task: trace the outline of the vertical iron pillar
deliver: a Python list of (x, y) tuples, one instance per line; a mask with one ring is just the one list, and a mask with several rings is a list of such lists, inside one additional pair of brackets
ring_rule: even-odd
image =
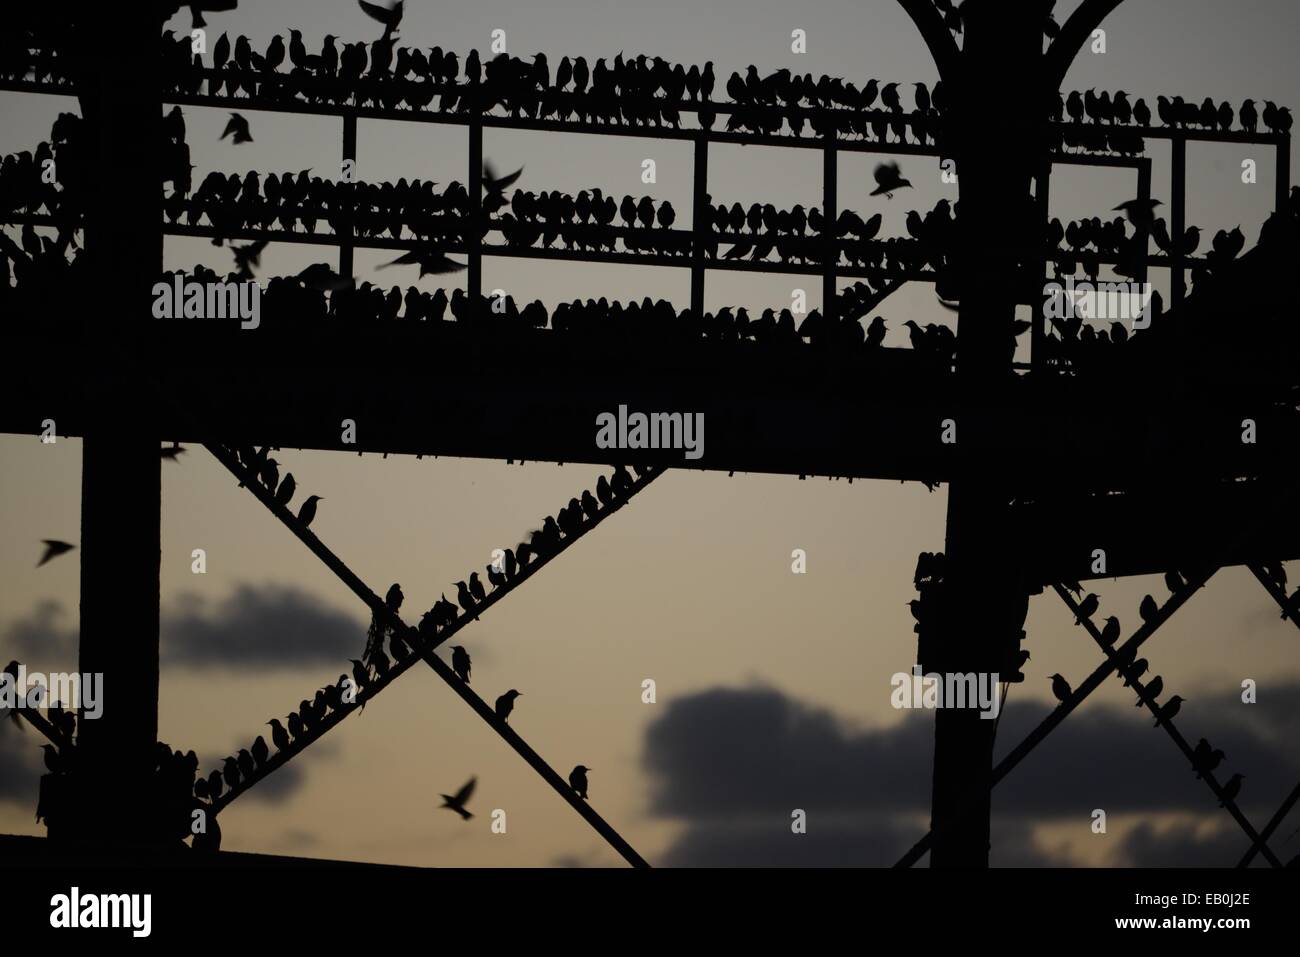
[[(346, 234), (340, 243), (339, 252), (339, 275), (346, 279), (354, 275), (354, 247), (353, 240), (354, 234), (352, 214), (356, 211), (352, 201), (353, 197), (349, 197), (349, 215), (345, 219)], [(356, 177), (357, 141), (357, 116), (353, 113), (348, 113), (343, 118), (343, 136), (342, 159), (344, 164), (351, 162), (352, 166), (349, 182), (355, 183)]]
[(484, 231), (482, 197), (483, 157), (483, 130), (476, 97), (474, 120), (468, 127), (468, 186), (470, 205), (469, 228), (470, 235), (466, 237), (468, 256), (467, 293), (472, 313), (476, 315), (480, 307), (480, 299), (482, 292), (482, 256), (481, 247)]
[(1171, 251), (1171, 300), (1174, 308), (1182, 304), (1186, 292), (1186, 279), (1184, 267), (1183, 240), (1186, 224), (1186, 140), (1181, 136), (1175, 135), (1171, 142), (1171, 227), (1170, 231)]
[(157, 839), (158, 817), (150, 793), (157, 735), (159, 674), (160, 455), (150, 395), (137, 384), (144, 377), (134, 369), (153, 330), (149, 292), (162, 270), (161, 195), (157, 144), (161, 136), (161, 102), (156, 71), (159, 24), (152, 4), (84, 5), (74, 30), (85, 71), (78, 94), (95, 156), (93, 168), (112, 180), (89, 190), (85, 234), (88, 279), (74, 297), (81, 324), (81, 401), (85, 415), (82, 468), (79, 671), (95, 675), (103, 714), (79, 720), (76, 770), (56, 821), (50, 821), (51, 836), (117, 843), (143, 843)]
[(822, 280), (822, 314), (830, 329), (836, 321), (836, 275), (838, 260), (837, 206), (838, 152), (833, 133), (828, 133), (826, 139), (823, 155), (823, 201), (824, 235), (825, 239)]
[(1289, 134), (1285, 134), (1279, 141), (1276, 148), (1275, 211), (1281, 212), (1285, 209), (1288, 201), (1290, 189), (1290, 152), (1291, 142)]
[[(1009, 648), (1016, 648), (1026, 602), (1022, 568), (1026, 559), (1006, 532), (1017, 463), (1008, 450), (985, 442), (998, 431), (981, 410), (998, 405), (997, 397), (1013, 387), (1011, 331), (1026, 275), (1023, 263), (1041, 258), (1043, 227), (1032, 192), (1049, 152), (1044, 125), (1039, 122), (1046, 81), (1041, 20), (1017, 5), (995, 0), (966, 0), (965, 30), (957, 76), (944, 79), (956, 95), (943, 123), (958, 166), (961, 210), (954, 267), (960, 301), (954, 407), (943, 416), (955, 422), (955, 444), (944, 447), (951, 459), (943, 592), (937, 611), (933, 672), (940, 674), (1005, 674)], [(987, 868), (995, 723), (970, 706), (936, 708), (932, 800), (933, 868)], [(939, 446), (945, 423), (934, 421), (933, 441)], [(986, 107), (992, 101), (1001, 106), (993, 115)]]
[(705, 264), (705, 253), (711, 226), (708, 187), (708, 140), (706, 135), (700, 133), (694, 141), (693, 201), (692, 208), (692, 231), (693, 235), (690, 298), (692, 314), (697, 322), (704, 315)]

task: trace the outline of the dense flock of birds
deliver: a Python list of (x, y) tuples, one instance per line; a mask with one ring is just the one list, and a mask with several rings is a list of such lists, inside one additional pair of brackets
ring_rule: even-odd
[[(525, 58), (503, 52), (487, 58), (472, 49), (463, 59), (451, 50), (398, 45), (398, 32), (387, 25), (378, 40), (347, 43), (327, 34), (318, 50), (308, 50), (300, 30), (255, 46), (247, 36), (218, 35), (209, 53), (195, 52), (191, 38), (168, 30), (161, 37), (162, 70), (175, 92), (185, 97), (245, 98), (280, 104), (349, 105), (388, 111), (428, 111), (447, 115), (498, 114), (522, 120), (681, 128), (683, 114), (695, 113), (699, 126), (711, 129), (723, 115), (727, 131), (763, 135), (854, 137), (884, 143), (940, 144), (942, 115), (951, 104), (943, 84), (881, 82), (873, 78), (859, 84), (841, 78), (782, 69), (762, 75), (753, 64), (719, 82), (712, 62), (689, 66), (642, 54), (607, 58), (563, 57), (553, 66), (544, 52)], [(1144, 149), (1138, 129), (1151, 126), (1152, 112), (1144, 100), (1090, 89), (1056, 97), (1049, 111), (1058, 147), (1136, 154)], [(1157, 116), (1165, 127), (1254, 133), (1262, 126), (1276, 135), (1289, 132), (1293, 120), (1288, 109), (1247, 100), (1238, 108), (1208, 100), (1198, 104), (1162, 96), (1157, 101)], [(76, 75), (58, 36), (15, 30), (0, 43), (0, 79), (58, 83)], [(955, 31), (962, 29), (959, 11), (940, 2), (940, 12)], [(712, 99), (719, 86), (727, 99)]]
[[(956, 239), (959, 206), (942, 199), (930, 211), (906, 214), (906, 236), (879, 238), (883, 217), (844, 210), (829, 231), (819, 208), (707, 203), (706, 259), (718, 263), (783, 261), (809, 265), (834, 248), (838, 263), (859, 269), (862, 279), (838, 293), (834, 323), (815, 311), (797, 316), (789, 309), (768, 309), (753, 317), (746, 309), (721, 309), (698, 316), (661, 300), (622, 304), (601, 299), (560, 303), (551, 314), (539, 300), (521, 306), (509, 297), (471, 302), (464, 292), (357, 284), (321, 262), (267, 283), (263, 303), (267, 319), (399, 319), (472, 323), (482, 329), (547, 328), (588, 337), (649, 332), (666, 337), (878, 347), (887, 331), (883, 318), (869, 314), (905, 280), (922, 274), (935, 278), (942, 298)], [(339, 184), (309, 174), (209, 174), (194, 189), (177, 171), (189, 169), (183, 116), (174, 108), (164, 122), (171, 191), (163, 199), (165, 215), (223, 243), (229, 234), (274, 228), (290, 233), (350, 228), (360, 237), (413, 248), (380, 267), (419, 266), (419, 277), (455, 272), (465, 267), (442, 250), (464, 248), (470, 202), (464, 185), (418, 182)], [(16, 240), (0, 230), (0, 297), (20, 301), (23, 287), (34, 289), (75, 276), (77, 212), (92, 182), (78, 146), (84, 123), (74, 114), (61, 114), (46, 144), (0, 159), (0, 215), (12, 220), (44, 214), (56, 229), (53, 237), (25, 222)], [(690, 232), (673, 229), (677, 216), (670, 203), (627, 195), (619, 202), (595, 189), (568, 194), (508, 189), (523, 171), (499, 177), (489, 166), (483, 178), (484, 233), (501, 228), (507, 242), (498, 249), (548, 248), (557, 242), (569, 249), (631, 252), (669, 248), (682, 255), (690, 251)], [(1105, 265), (1121, 276), (1140, 277), (1149, 238), (1165, 255), (1182, 257), (1191, 268), (1193, 287), (1245, 250), (1242, 228), (1218, 231), (1204, 251), (1200, 229), (1189, 226), (1176, 243), (1157, 212), (1160, 202), (1135, 200), (1117, 205), (1115, 218), (1047, 223), (1044, 258), (1053, 262), (1058, 280), (1078, 273), (1095, 281)], [(1104, 355), (1130, 338), (1122, 322), (1098, 330), (1077, 317), (1055, 325), (1046, 342), (1050, 361), (1082, 364)], [(947, 362), (954, 354), (955, 340), (946, 324), (907, 325), (913, 349)], [(235, 267), (228, 280), (252, 279), (268, 240), (229, 245)], [(41, 176), (44, 162), (56, 158), (60, 171), (58, 186)], [(878, 176), (879, 189), (900, 188), (897, 170)], [(224, 277), (200, 267), (191, 278), (215, 282)], [(1027, 327), (1019, 322), (1010, 329), (1011, 344)], [(1294, 218), (1300, 204), (1293, 189), (1289, 212)]]
[[(500, 558), (485, 567), (482, 579), (477, 571), (454, 584), (454, 602), (444, 592), (413, 628), (392, 625), (406, 600), (399, 582), (390, 586), (383, 600), (387, 615), (374, 612), (361, 657), (351, 660), (351, 669), (307, 699), (283, 719), (270, 719), (270, 747), (262, 735), (206, 775), (191, 778), (194, 797), (210, 806), (228, 792), (247, 787), (301, 749), (354, 709), (360, 709), (397, 675), (474, 620), (499, 591), (503, 594), (629, 498), (640, 484), (653, 476), (652, 469), (617, 467), (610, 477), (600, 476), (593, 491), (585, 489), (514, 547), (503, 549)], [(270, 448), (239, 447), (230, 449), (243, 467), (245, 481), (258, 483), (282, 507), (289, 509), (298, 488), (291, 472), (282, 476)], [(467, 685), (471, 683), (472, 659), (465, 646), (452, 646), (452, 671)], [(495, 699), (495, 714), (507, 723), (521, 693), (511, 688)], [(295, 519), (305, 528), (313, 522), (320, 497), (312, 495), (303, 501)], [(574, 789), (586, 798), (584, 768)]]
[[(183, 754), (159, 741), (154, 764), (155, 798), (178, 831), (189, 833), (193, 810), (219, 810), (218, 802), (255, 783), (305, 747), (353, 710), (360, 710), (393, 679), (480, 615), (498, 593), (503, 594), (625, 502), (655, 471), (650, 468), (618, 466), (610, 476), (600, 475), (594, 488), (574, 497), (513, 548), (505, 548), (498, 559), (453, 585), (456, 600), (448, 599), (445, 591), (413, 628), (392, 624), (406, 600), (399, 582), (390, 586), (383, 599), (387, 615), (374, 611), (363, 652), (335, 682), (319, 689), (285, 717), (270, 719), (268, 735), (258, 735), (250, 745), (226, 757), (206, 775), (199, 774), (200, 761), (193, 750)], [(231, 447), (225, 450), (240, 462), (243, 482), (258, 484), (278, 506), (289, 510), (299, 490), (292, 472), (282, 474), (271, 448)], [(61, 778), (76, 769), (76, 715), (48, 702), (46, 714), (55, 741), (44, 746), (44, 760), (51, 777)], [(42, 784), (37, 820), (58, 814), (62, 803), (57, 780), (51, 788), (48, 777)], [(471, 684), (472, 658), (464, 645), (451, 646), (451, 668), (459, 680)], [(312, 495), (303, 498), (289, 518), (305, 529), (314, 521), (322, 496)], [(196, 849), (218, 850), (221, 838), (215, 812), (207, 815), (205, 832), (195, 834)], [(494, 712), (501, 721), (508, 722), (521, 692), (510, 688), (495, 699)], [(568, 778), (578, 797), (587, 798), (587, 768), (579, 764)], [(453, 796), (443, 805), (470, 817), (464, 810), (465, 795), (457, 802)], [(14, 661), (5, 670), (17, 680), (19, 663)], [(16, 724), (21, 722), (16, 709), (10, 716)]]
[[(1115, 616), (1106, 617), (1098, 630), (1091, 621), (1100, 609), (1100, 597), (1093, 593), (1084, 594), (1079, 582), (1061, 582), (1062, 589), (1076, 596), (1074, 622), (1076, 626), (1085, 624), (1116, 667), (1116, 677), (1137, 694), (1136, 707), (1147, 705), (1155, 716), (1155, 728), (1172, 721), (1186, 699), (1175, 693), (1162, 704), (1157, 701), (1164, 691), (1163, 676), (1146, 677), (1150, 667), (1147, 658), (1137, 658), (1138, 646), (1114, 650), (1123, 633), (1122, 622)], [(917, 660), (925, 660), (927, 640), (944, 597), (946, 559), (944, 553), (921, 552), (914, 575), (914, 584), (920, 597), (908, 603), (923, 647)], [(1201, 738), (1192, 750), (1192, 767), (1198, 779), (1216, 770), (1225, 758), (1224, 751), (1212, 747), (1206, 738)], [(1019, 648), (1019, 640), (999, 669), (1003, 682), (1024, 681), (1023, 666), (1032, 658), (1029, 650)], [(1140, 602), (1138, 613), (1144, 627), (1158, 624), (1164, 611), (1149, 593)], [(1048, 676), (1053, 696), (1063, 706), (1072, 702), (1075, 692), (1066, 678), (1059, 673)], [(1163, 576), (1171, 597), (1180, 595), (1195, 584), (1175, 569)], [(1271, 562), (1264, 565), (1265, 573), (1280, 594), (1286, 594), (1287, 574), (1281, 562)], [(1225, 802), (1237, 799), (1245, 775), (1237, 773), (1231, 776), (1222, 786)], [(1300, 588), (1287, 599), (1282, 617), (1286, 619), (1300, 604)], [(1026, 634), (1020, 630), (1019, 638), (1022, 642)]]

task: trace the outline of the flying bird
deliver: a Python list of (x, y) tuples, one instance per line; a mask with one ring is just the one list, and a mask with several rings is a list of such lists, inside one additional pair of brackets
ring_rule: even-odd
[(569, 782), (571, 786), (578, 795), (585, 800), (588, 798), (588, 784), (587, 773), (591, 769), (579, 764), (571, 772), (569, 776)]
[(224, 140), (227, 136), (232, 135), (232, 144), (237, 145), (253, 141), (247, 119), (240, 114), (232, 112), (229, 120), (219, 140)]
[(467, 783), (453, 795), (441, 794), (443, 801), (442, 808), (446, 808), (454, 811), (467, 821), (473, 817), (472, 813), (468, 812), (465, 805), (474, 792), (476, 785), (477, 778), (472, 776)]
[(441, 275), (451, 273), (466, 268), (466, 264), (454, 260), (447, 256), (439, 250), (432, 248), (418, 248), (409, 251), (391, 262), (381, 264), (375, 269), (381, 269), (396, 265), (407, 265), (418, 264), (420, 268), (419, 278), (428, 275)]
[(912, 184), (901, 176), (901, 171), (898, 163), (893, 162), (875, 166), (874, 176), (877, 186), (869, 195), (873, 196), (884, 195), (890, 200), (894, 191), (904, 188), (910, 188)]
[(42, 540), (45, 546), (45, 550), (41, 558), (36, 567), (40, 567), (54, 558), (73, 550), (76, 546), (70, 543), (58, 540)]
[(1154, 216), (1155, 208), (1162, 205), (1162, 201), (1154, 199), (1139, 199), (1128, 200), (1116, 206), (1112, 210), (1123, 212), (1132, 224), (1136, 226), (1149, 226)]
[(393, 36), (401, 22), (404, 11), (404, 0), (396, 0), (387, 4), (370, 3), (365, 0), (359, 0), (359, 4), (364, 13), (384, 25), (384, 31), (382, 39), (388, 39)]
[(521, 167), (514, 172), (503, 177), (499, 177), (492, 166), (485, 162), (483, 168), (483, 177), (482, 184), (485, 189), (493, 193), (501, 193), (515, 183), (521, 175), (525, 168)]
[(267, 241), (261, 240), (241, 246), (229, 246), (234, 257), (238, 275), (243, 279), (253, 279), (253, 268), (260, 266), (260, 256), (267, 245)]

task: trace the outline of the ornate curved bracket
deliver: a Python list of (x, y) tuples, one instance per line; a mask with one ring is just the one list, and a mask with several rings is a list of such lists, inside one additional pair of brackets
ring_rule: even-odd
[(929, 48), (938, 70), (940, 79), (949, 85), (956, 83), (960, 52), (952, 36), (932, 0), (898, 0), (900, 5), (912, 20)]
[(1102, 22), (1124, 0), (1084, 0), (1064, 24), (1059, 35), (1052, 43), (1047, 51), (1044, 77), (1051, 90), (1059, 90), (1071, 65), (1083, 46)]

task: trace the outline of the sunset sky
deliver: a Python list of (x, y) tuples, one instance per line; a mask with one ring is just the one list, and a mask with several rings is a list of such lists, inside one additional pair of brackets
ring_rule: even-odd
[[(672, 470), (456, 639), (474, 656), (473, 687), (488, 701), (512, 686), (524, 692), (510, 723), (560, 772), (589, 765), (591, 804), (654, 865), (890, 864), (928, 827), (933, 713), (892, 709), (890, 679), (916, 661), (909, 601), (917, 552), (943, 549), (946, 489), (904, 484)], [(425, 866), (617, 866), (622, 860), (428, 669), (422, 666), (222, 813), (223, 849)], [(367, 610), (200, 447), (163, 467), (160, 738), (199, 755), (204, 773), (341, 674), (364, 647)], [(895, 0), (789, 0), (476, 2), (462, 5), (409, 0), (400, 35), (406, 44), (486, 51), (492, 29), (504, 29), (511, 54), (595, 57), (644, 53), (687, 64), (713, 60), (720, 80), (746, 66), (907, 83), (937, 79), (926, 48)], [(1234, 864), (1248, 843), (1130, 693), (1111, 679), (994, 793), (993, 865)], [(408, 622), (597, 480), (596, 466), (284, 451), (275, 454), (303, 493), (325, 496), (312, 529), (378, 593), (400, 581)], [(1224, 770), (1248, 775), (1239, 802), (1259, 829), (1300, 776), (1300, 636), (1245, 568), (1222, 571), (1143, 650), (1167, 688), (1186, 697), (1178, 726), (1228, 752)], [(1300, 7), (1289, 0), (1130, 0), (1106, 22), (1108, 52), (1080, 54), (1063, 88), (1125, 90), (1154, 104), (1158, 94), (1300, 105), (1300, 73), (1292, 46), (1300, 31)], [(79, 551), (35, 569), (43, 538), (78, 540), (81, 443), (0, 434), (0, 655), (41, 671), (76, 668)], [(644, 139), (487, 130), (483, 154), (502, 170), (525, 166), (520, 188), (654, 196), (690, 210), (690, 144)], [(197, 183), (208, 170), (336, 173), (341, 148), (339, 119), (248, 112), (254, 143), (218, 142), (226, 111), (185, 108)], [(510, 259), (484, 260), (483, 289), (503, 288), (518, 300), (663, 297), (689, 305), (689, 271)], [(1048, 676), (1059, 671), (1076, 685), (1100, 662), (1097, 648), (1051, 592), (1030, 601), (1027, 682), (1012, 687), (997, 734), (1004, 754), (1053, 706)], [(1188, 221), (1209, 231), (1241, 225), (1251, 246), (1274, 201), (1272, 150), (1190, 146)], [(816, 150), (711, 147), (713, 202), (818, 203), (822, 168)], [(361, 121), (358, 178), (465, 180), (465, 133), (462, 127)], [(238, 12), (209, 15), (211, 35), (247, 33), (258, 50), (293, 26), (316, 51), (324, 34), (372, 41), (379, 31), (352, 0), (245, 0)], [(957, 195), (931, 159), (903, 159), (915, 190), (872, 200), (871, 155), (841, 157), (840, 206), (886, 217), (882, 235), (903, 235), (905, 213)], [(0, 724), (0, 833), (44, 834), (33, 818), (41, 760), (39, 735)], [(1053, 216), (1102, 216), (1136, 192), (1129, 172), (1064, 168), (1053, 177)], [(816, 305), (821, 283), (810, 277), (712, 272), (706, 304), (783, 308), (800, 285)], [(34, 148), (74, 100), (0, 92), (0, 153)], [(1103, 607), (1133, 631), (1142, 595), (1168, 596), (1158, 577), (1092, 583)], [(908, 288), (881, 307), (894, 345), (906, 341), (905, 320), (947, 321), (928, 287)], [(230, 269), (230, 255), (204, 240), (169, 239), (166, 267)], [(263, 255), (261, 279), (325, 258), (317, 247), (281, 245)], [(357, 251), (357, 278), (408, 285), (416, 271), (372, 272), (390, 253)], [(480, 778), (467, 823), (436, 805), (473, 774)], [(1271, 845), (1284, 860), (1300, 852), (1300, 817), (1283, 824)], [(1155, 196), (1168, 199), (1168, 146), (1152, 142)], [(1242, 159), (1258, 159), (1259, 184), (1241, 183)], [(793, 808), (808, 811), (808, 834), (790, 833)], [(1258, 704), (1239, 702), (1245, 678), (1259, 682)], [(642, 159), (656, 159), (658, 184), (641, 184)], [(207, 574), (191, 574), (192, 549), (207, 551)], [(1090, 832), (1094, 808), (1109, 813), (1106, 835)], [(807, 31), (808, 53), (790, 52), (793, 29)], [(807, 574), (791, 573), (792, 550), (806, 550)], [(507, 834), (491, 833), (490, 813), (507, 812)], [(642, 703), (645, 678), (657, 682), (657, 703)], [(60, 359), (7, 355), (9, 363)]]

